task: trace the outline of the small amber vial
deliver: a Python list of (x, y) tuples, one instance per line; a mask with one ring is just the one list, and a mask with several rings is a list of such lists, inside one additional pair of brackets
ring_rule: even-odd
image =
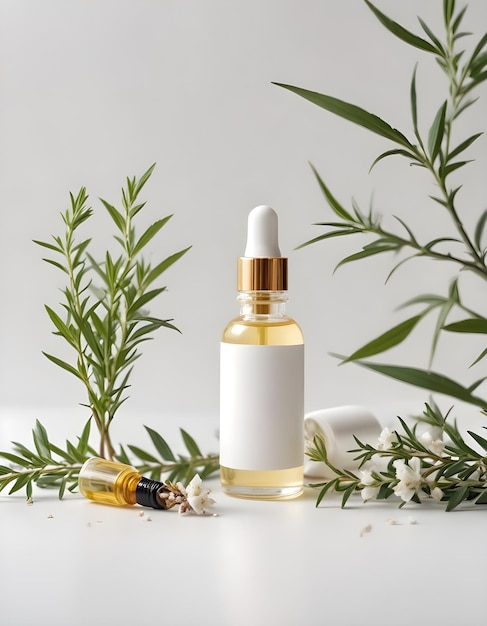
[(132, 466), (95, 457), (87, 460), (81, 468), (78, 479), (78, 486), (81, 494), (85, 497), (99, 503), (119, 506), (140, 504), (140, 505), (157, 509), (168, 509), (164, 495), (168, 493), (168, 489), (164, 483), (144, 477)]

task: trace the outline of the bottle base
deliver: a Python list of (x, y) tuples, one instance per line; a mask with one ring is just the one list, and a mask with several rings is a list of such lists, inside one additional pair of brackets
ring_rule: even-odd
[(262, 471), (233, 469), (221, 466), (220, 473), (222, 489), (225, 494), (234, 497), (249, 499), (272, 500), (285, 500), (299, 497), (303, 491), (303, 466), (281, 470), (270, 470)]

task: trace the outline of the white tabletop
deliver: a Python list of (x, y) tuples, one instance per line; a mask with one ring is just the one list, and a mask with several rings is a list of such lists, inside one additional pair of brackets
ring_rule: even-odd
[[(398, 508), (396, 501), (362, 504), (360, 497), (351, 500), (343, 511), (334, 495), (315, 507), (317, 491), (307, 487), (302, 497), (289, 501), (275, 502), (234, 499), (221, 493), (218, 478), (205, 481), (216, 501), (216, 517), (179, 516), (175, 511), (155, 511), (138, 507), (119, 508), (95, 504), (71, 493), (59, 502), (56, 492), (35, 489), (33, 505), (26, 503), (24, 494), (0, 494), (0, 623), (4, 626), (125, 626), (153, 624), (219, 626), (310, 626), (399, 625), (413, 624), (473, 626), (484, 623), (486, 508), (472, 506), (445, 514), (443, 506), (429, 503)], [(17, 426), (20, 440), (27, 428), (24, 418), (15, 422), (2, 413), (0, 449), (5, 450), (4, 436)], [(196, 423), (177, 424), (195, 433), (213, 431), (210, 423)]]

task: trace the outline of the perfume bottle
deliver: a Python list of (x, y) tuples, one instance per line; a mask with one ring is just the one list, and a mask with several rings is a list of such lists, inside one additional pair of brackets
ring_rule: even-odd
[(257, 206), (248, 216), (247, 246), (243, 257), (237, 259), (237, 286), (240, 315), (229, 323), (224, 330), (220, 348), (220, 475), (223, 492), (232, 496), (257, 499), (288, 499), (300, 495), (303, 489), (304, 411), (304, 343), (302, 331), (297, 323), (286, 315), (287, 289), (287, 258), (281, 256), (278, 241), (278, 215), (269, 206)]
[(167, 509), (173, 504), (166, 500), (170, 492), (164, 483), (144, 477), (132, 466), (95, 457), (87, 460), (81, 468), (78, 479), (78, 487), (83, 496), (96, 502), (118, 506), (138, 504), (156, 509)]

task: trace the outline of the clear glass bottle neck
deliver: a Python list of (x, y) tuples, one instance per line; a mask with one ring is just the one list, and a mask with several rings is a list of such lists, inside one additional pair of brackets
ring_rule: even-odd
[(286, 302), (289, 300), (287, 291), (274, 291), (266, 290), (264, 291), (242, 291), (238, 292), (237, 300), (240, 302), (240, 316), (245, 319), (278, 319), (286, 317)]

